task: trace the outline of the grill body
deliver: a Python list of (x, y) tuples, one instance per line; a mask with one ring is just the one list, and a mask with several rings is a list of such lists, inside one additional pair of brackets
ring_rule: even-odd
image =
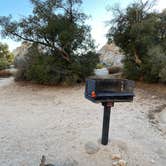
[(109, 127), (110, 119), (111, 107), (115, 106), (114, 105), (114, 102), (128, 102), (133, 101), (134, 94), (133, 90), (134, 90), (135, 85), (134, 81), (129, 80), (125, 79), (121, 79), (105, 78), (97, 78), (91, 77), (93, 78), (88, 78), (86, 81), (85, 94), (85, 98), (95, 103), (102, 103), (102, 104), (104, 107), (103, 122), (102, 135), (101, 142), (103, 145), (107, 145), (109, 140)]
[[(86, 80), (85, 97), (89, 100), (96, 103), (113, 102), (129, 102), (133, 100), (134, 95), (133, 90), (135, 85), (133, 81), (125, 79), (109, 79), (103, 78), (105, 79), (94, 78), (90, 78)], [(92, 92), (95, 92), (96, 96), (94, 97), (92, 97)]]

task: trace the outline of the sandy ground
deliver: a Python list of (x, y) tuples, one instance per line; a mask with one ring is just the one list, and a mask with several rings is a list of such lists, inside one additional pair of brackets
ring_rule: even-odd
[[(166, 126), (164, 122), (160, 122), (159, 113), (166, 108), (166, 88), (153, 88), (153, 90), (147, 85), (143, 86), (139, 84), (135, 91), (136, 96), (133, 103), (116, 103), (114, 108), (112, 109), (110, 129), (110, 141), (107, 147), (100, 145), (100, 140), (101, 136), (103, 109), (100, 104), (93, 104), (84, 98), (84, 86), (68, 87), (52, 87), (32, 85), (21, 83), (15, 83), (10, 79), (0, 80), (0, 162), (0, 166), (38, 166), (42, 155), (45, 155), (48, 163), (51, 163), (57, 166), (111, 166), (113, 162), (112, 155), (116, 154), (120, 154), (122, 159), (126, 161), (128, 166), (166, 166)], [(85, 144), (88, 142), (97, 143), (100, 149), (94, 154), (87, 154), (85, 150)]]

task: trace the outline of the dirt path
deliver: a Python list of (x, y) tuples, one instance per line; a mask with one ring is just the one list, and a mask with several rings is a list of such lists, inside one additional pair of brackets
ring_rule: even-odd
[[(151, 93), (140, 86), (136, 90), (136, 96), (133, 103), (115, 104), (115, 106), (112, 110), (110, 130), (110, 142), (108, 146), (102, 146), (99, 142), (101, 136), (102, 120), (102, 106), (98, 104), (94, 104), (84, 99), (84, 86), (71, 87), (69, 88), (40, 86), (12, 83), (0, 87), (0, 166), (39, 166), (40, 159), (43, 154), (47, 157), (47, 161), (58, 166), (111, 166), (114, 162), (111, 155), (120, 154), (122, 159), (126, 161), (128, 166), (165, 166), (166, 160), (166, 125), (155, 117), (160, 112), (153, 111), (162, 106), (165, 109), (166, 100), (163, 93)], [(90, 141), (93, 143), (98, 143), (99, 151), (90, 155), (85, 152), (85, 144)], [(154, 120), (150, 119), (149, 112), (154, 112)]]

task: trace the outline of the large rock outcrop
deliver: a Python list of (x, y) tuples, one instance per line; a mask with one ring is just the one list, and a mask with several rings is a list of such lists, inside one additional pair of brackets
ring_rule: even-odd
[(100, 55), (100, 62), (106, 64), (108, 66), (114, 66), (123, 68), (123, 64), (122, 62), (124, 58), (124, 55), (120, 52), (119, 47), (118, 47), (113, 43), (109, 44), (107, 44), (102, 47), (98, 52)]
[(14, 50), (13, 51), (14, 57), (15, 57), (14, 61), (15, 67), (19, 68), (23, 68), (25, 65), (27, 61), (27, 59), (25, 55), (28, 53), (28, 49), (32, 46), (32, 44), (27, 42), (23, 42), (20, 47), (18, 47)]

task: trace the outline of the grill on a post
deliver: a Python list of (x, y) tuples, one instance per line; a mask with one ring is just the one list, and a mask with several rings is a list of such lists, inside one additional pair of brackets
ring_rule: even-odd
[(102, 139), (101, 143), (104, 145), (107, 145), (108, 143), (109, 128), (110, 114), (111, 107), (115, 106), (114, 105), (114, 102), (129, 102), (133, 101), (134, 93), (133, 94), (134, 86), (135, 86), (134, 81), (129, 80), (125, 79), (117, 79), (101, 78), (97, 78), (93, 77), (86, 80), (85, 97), (89, 100), (95, 103), (102, 103), (102, 104), (104, 107), (103, 124), (102, 135)]

